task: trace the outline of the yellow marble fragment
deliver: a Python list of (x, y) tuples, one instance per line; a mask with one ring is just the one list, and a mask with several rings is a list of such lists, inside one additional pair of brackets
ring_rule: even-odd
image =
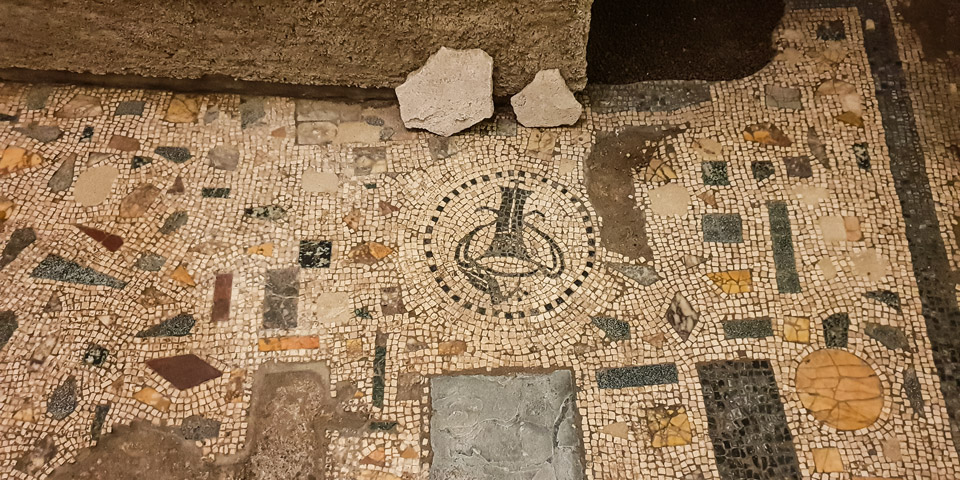
[(732, 294), (747, 293), (752, 291), (752, 278), (750, 270), (733, 270), (721, 272), (708, 273), (707, 277), (720, 287), (722, 291), (728, 294)]
[(678, 179), (677, 175), (670, 162), (658, 157), (651, 160), (647, 167), (643, 168), (641, 171), (641, 176), (645, 182), (661, 182)]
[(626, 422), (616, 422), (605, 426), (600, 429), (600, 433), (614, 437), (625, 439), (628, 439), (629, 427)]
[(835, 119), (843, 123), (856, 127), (864, 128), (864, 122), (861, 116), (855, 112), (847, 111), (835, 117)]
[(198, 97), (189, 95), (174, 95), (171, 100), (170, 104), (163, 119), (165, 121), (173, 123), (193, 123), (197, 121), (200, 105)]
[(826, 448), (814, 448), (812, 451), (814, 462), (814, 471), (818, 473), (826, 473), (843, 472), (844, 469), (839, 450), (833, 446)]
[(346, 340), (346, 351), (347, 355), (352, 356), (357, 356), (362, 355), (363, 351), (363, 342), (362, 338), (355, 338)]
[(184, 285), (193, 287), (197, 285), (196, 284), (192, 277), (183, 265), (179, 265), (171, 274), (170, 277), (174, 280)]
[(0, 195), (0, 225), (1, 225), (12, 216), (15, 206), (14, 202), (8, 198), (4, 196)]
[(686, 445), (692, 441), (692, 434), (689, 420), (684, 407), (680, 406), (667, 407), (661, 406), (646, 410), (646, 419), (652, 447), (657, 448)]
[(43, 158), (38, 154), (31, 152), (19, 147), (10, 146), (5, 148), (0, 159), (0, 175), (5, 175), (23, 169), (33, 167), (39, 165), (43, 162)]
[(805, 344), (810, 342), (810, 319), (806, 317), (790, 316), (786, 316), (784, 319), (783, 330), (783, 337), (785, 341), (796, 343), (803, 343)]
[(133, 395), (133, 398), (138, 401), (154, 408), (162, 412), (168, 411), (171, 404), (171, 401), (166, 397), (151, 387), (145, 387)]
[(258, 245), (252, 246), (247, 249), (246, 253), (250, 255), (259, 255), (268, 257), (272, 257), (274, 252), (274, 243), (265, 243)]

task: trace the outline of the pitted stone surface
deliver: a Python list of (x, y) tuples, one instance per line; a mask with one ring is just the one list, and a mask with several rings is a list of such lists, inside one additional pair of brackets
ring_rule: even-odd
[(523, 478), (572, 480), (584, 478), (581, 456), (582, 446), (574, 415), (575, 408), (575, 389), (570, 371), (557, 371), (549, 374), (521, 374), (497, 376), (472, 375), (435, 377), (431, 382), (431, 397), (434, 411), (431, 423), (430, 441), (434, 454), (430, 480)]
[(400, 105), (401, 117), (406, 127), (425, 129), (439, 135), (448, 136), (472, 126), (493, 115), (492, 81), (493, 59), (481, 49), (459, 50), (443, 47), (430, 57), (424, 66), (408, 75), (406, 81), (395, 89)]
[(583, 108), (570, 91), (558, 68), (538, 72), (534, 80), (520, 92), (511, 98), (511, 104), (517, 117), (517, 121), (525, 127), (554, 127), (562, 125), (572, 125), (580, 118)]

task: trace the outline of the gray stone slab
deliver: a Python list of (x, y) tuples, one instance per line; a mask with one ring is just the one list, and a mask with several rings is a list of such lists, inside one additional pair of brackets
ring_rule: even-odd
[(263, 327), (288, 329), (297, 327), (297, 321), (299, 286), (299, 268), (293, 268), (266, 271), (265, 293), (263, 307)]
[(490, 376), (482, 375), (442, 376), (431, 379), (431, 399), (433, 410), (430, 433), (433, 462), (430, 472), (430, 480), (479, 479), (527, 480), (535, 479), (578, 480), (584, 478), (581, 438), (575, 416), (575, 388), (571, 372), (563, 370), (545, 374), (520, 373), (513, 375)]

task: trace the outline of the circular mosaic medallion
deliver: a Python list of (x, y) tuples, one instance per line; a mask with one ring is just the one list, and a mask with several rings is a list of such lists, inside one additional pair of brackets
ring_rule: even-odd
[(481, 315), (508, 318), (536, 317), (561, 308), (590, 275), (596, 260), (596, 230), (592, 216), (583, 199), (559, 183), (529, 172), (509, 170), (466, 180), (443, 198), (429, 217), (423, 238), (424, 253), (428, 267), (438, 286), (452, 302)]

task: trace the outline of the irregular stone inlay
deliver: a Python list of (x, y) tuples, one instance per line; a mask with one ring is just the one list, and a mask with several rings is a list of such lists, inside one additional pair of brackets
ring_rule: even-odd
[(28, 247), (36, 241), (36, 236), (32, 228), (22, 228), (14, 231), (11, 235), (10, 239), (5, 246), (0, 256), (0, 270), (10, 264)]
[(299, 268), (293, 267), (284, 269), (268, 270), (266, 274), (265, 292), (263, 306), (263, 328), (275, 328), (288, 329), (297, 327), (298, 296), (299, 292)]
[(142, 330), (135, 335), (139, 338), (156, 337), (180, 337), (189, 335), (196, 322), (195, 318), (189, 314), (180, 314), (157, 324)]
[(591, 318), (591, 323), (605, 333), (605, 337), (611, 341), (616, 341), (627, 340), (631, 338), (630, 333), (630, 326), (627, 322), (611, 317), (595, 316)]
[(127, 283), (88, 267), (84, 267), (75, 262), (66, 259), (56, 254), (50, 254), (31, 272), (32, 277), (85, 285), (104, 286), (117, 289), (123, 289)]

